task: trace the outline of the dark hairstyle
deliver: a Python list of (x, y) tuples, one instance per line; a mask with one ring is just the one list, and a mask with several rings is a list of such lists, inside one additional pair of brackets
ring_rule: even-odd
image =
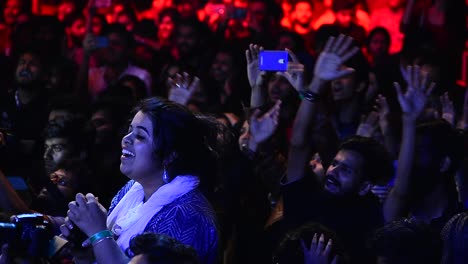
[(55, 110), (56, 111), (64, 111), (68, 112), (72, 115), (79, 118), (81, 117), (84, 118), (88, 113), (86, 110), (86, 108), (81, 101), (77, 98), (71, 95), (67, 95), (65, 96), (58, 96), (51, 98), (50, 102), (49, 103), (49, 108), (50, 112)]
[(416, 130), (417, 136), (427, 136), (429, 139), (431, 148), (431, 152), (435, 158), (439, 160), (445, 157), (449, 157), (451, 162), (450, 166), (447, 172), (449, 174), (454, 173), (458, 169), (462, 162), (463, 158), (464, 149), (463, 148), (463, 139), (461, 134), (455, 129), (446, 121), (442, 119), (432, 121), (418, 124)]
[(380, 179), (384, 179), (389, 180), (394, 174), (393, 161), (389, 153), (384, 146), (375, 140), (374, 139), (360, 136), (352, 136), (340, 145), (340, 150), (347, 150), (356, 152), (362, 156), (364, 163), (362, 167), (362, 173), (364, 177), (364, 180), (370, 180), (373, 184)]
[(51, 121), (48, 123), (44, 131), (44, 138), (45, 140), (53, 138), (64, 138), (68, 140), (73, 152), (77, 154), (83, 151), (87, 151), (91, 145), (94, 139), (94, 136), (92, 132), (85, 124), (86, 124), (85, 120), (78, 118), (68, 120), (64, 119), (59, 119)]
[(335, 232), (324, 226), (318, 223), (311, 222), (302, 225), (298, 228), (288, 232), (281, 241), (273, 257), (275, 263), (279, 264), (288, 263), (295, 264), (304, 263), (304, 255), (301, 243), (302, 240), (307, 248), (311, 247), (310, 246), (314, 235), (317, 234), (317, 239), (323, 234), (326, 242), (330, 239), (332, 239), (333, 243), (331, 254), (332, 257), (339, 255), (340, 263), (347, 258), (344, 248), (340, 240), (337, 236)]
[(354, 9), (356, 6), (356, 1), (354, 0), (333, 0), (332, 6), (332, 10), (335, 12), (338, 12), (344, 10)]
[(193, 113), (183, 106), (162, 98), (153, 97), (143, 100), (133, 111), (135, 114), (140, 111), (147, 115), (153, 124), (154, 152), (155, 159), (160, 163), (167, 162), (172, 158), (174, 159), (165, 166), (170, 177), (187, 174), (202, 176), (206, 176), (210, 168), (214, 169), (216, 166), (212, 163), (215, 156), (213, 149), (216, 144), (208, 140), (216, 140), (216, 123), (211, 123), (208, 119), (195, 116)]
[(124, 15), (128, 17), (129, 17), (132, 22), (137, 23), (138, 21), (137, 17), (134, 10), (129, 6), (125, 5), (122, 11), (118, 13), (118, 15), (116, 16)]
[(113, 23), (115, 24), (111, 24), (106, 28), (105, 35), (109, 35), (114, 33), (120, 35), (125, 42), (128, 48), (132, 51), (136, 44), (133, 34), (127, 31), (124, 25)]
[(180, 14), (178, 13), (177, 9), (173, 8), (165, 8), (158, 14), (158, 18), (157, 20), (158, 24), (161, 23), (162, 19), (167, 16), (171, 17), (171, 18), (175, 24), (177, 24), (180, 18)]
[(389, 261), (389, 263), (410, 264), (440, 264), (442, 243), (439, 234), (433, 231), (428, 225), (407, 219), (402, 219), (388, 224), (376, 231), (373, 238), (370, 240), (369, 245), (375, 256), (381, 256), (386, 257)]
[(63, 21), (66, 28), (71, 27), (75, 21), (80, 19), (84, 22), (86, 22), (86, 17), (85, 19), (84, 15), (79, 12), (75, 12), (75, 13), (70, 14), (66, 17), (65, 17), (64, 21)]
[(146, 233), (139, 234), (131, 238), (129, 245), (130, 250), (134, 256), (144, 254), (149, 263), (174, 264), (196, 264), (200, 263), (196, 251), (191, 246), (183, 244), (172, 237), (166, 235), (146, 232)]
[(389, 47), (391, 43), (391, 37), (388, 31), (388, 30), (383, 27), (377, 27), (373, 29), (369, 34), (366, 41), (366, 46), (369, 47), (371, 41), (374, 36), (378, 34), (382, 34), (385, 38), (386, 43)]
[(468, 263), (468, 212), (464, 212), (456, 215), (451, 218), (446, 224), (441, 232), (441, 236), (444, 243), (443, 257), (441, 263), (444, 264), (461, 264)]

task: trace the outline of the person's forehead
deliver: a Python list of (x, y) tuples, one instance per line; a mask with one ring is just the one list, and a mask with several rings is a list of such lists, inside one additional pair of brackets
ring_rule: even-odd
[(54, 145), (59, 145), (57, 144), (64, 145), (65, 145), (69, 143), (69, 140), (66, 138), (50, 138), (45, 140), (45, 144), (49, 146)]
[(362, 155), (355, 151), (351, 150), (341, 149), (337, 154), (334, 159), (345, 164), (351, 167), (356, 168), (362, 164), (364, 160), (363, 159)]
[(152, 122), (148, 115), (141, 111), (139, 111), (134, 117), (131, 124), (134, 128), (138, 128), (139, 127), (144, 128), (149, 132), (151, 133), (153, 126)]

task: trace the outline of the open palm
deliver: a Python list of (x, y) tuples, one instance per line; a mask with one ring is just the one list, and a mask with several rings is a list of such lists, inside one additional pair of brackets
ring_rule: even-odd
[(190, 100), (195, 91), (200, 88), (200, 81), (198, 77), (194, 77), (192, 81), (188, 73), (184, 72), (182, 75), (178, 74), (176, 75), (175, 79), (169, 78), (168, 80), (170, 87), (168, 99), (183, 105), (186, 105)]
[(260, 117), (260, 110), (258, 109), (253, 113), (250, 119), (250, 130), (253, 140), (258, 144), (262, 143), (271, 137), (275, 131), (278, 125), (279, 114), (281, 102), (279, 99), (274, 106), (266, 113)]
[(260, 71), (259, 66), (259, 54), (263, 49), (264, 48), (257, 45), (251, 44), (250, 43), (248, 51), (247, 49), (246, 51), (247, 69), (247, 73), (250, 86), (253, 88), (261, 85), (263, 81), (266, 74), (266, 72), (262, 71)]
[(421, 73), (419, 66), (407, 66), (407, 74), (408, 78), (407, 83), (407, 91), (403, 94), (401, 87), (398, 83), (394, 83), (397, 92), (399, 104), (400, 104), (402, 111), (405, 115), (414, 119), (418, 118), (423, 111), (426, 104), (428, 98), (435, 86), (434, 82), (427, 86), (427, 75)]

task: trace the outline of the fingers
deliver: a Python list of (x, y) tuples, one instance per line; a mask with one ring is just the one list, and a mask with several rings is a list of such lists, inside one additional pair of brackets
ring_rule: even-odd
[(195, 76), (190, 86), (189, 85), (189, 90), (190, 94), (191, 94), (198, 89), (198, 88), (200, 84), (200, 80), (199, 78)]
[(403, 95), (402, 90), (400, 84), (397, 82), (395, 82), (393, 83), (397, 93), (397, 95), (400, 99)]
[(356, 71), (352, 68), (349, 68), (342, 70), (337, 73), (334, 77), (333, 79), (338, 79), (351, 74), (355, 72)]
[(300, 63), (300, 62), (296, 55), (290, 50), (286, 48), (285, 50), (286, 50), (294, 63)]
[(335, 40), (335, 37), (332, 36), (328, 39), (323, 51), (326, 52), (331, 52), (332, 47)]
[(319, 239), (317, 247), (317, 251), (320, 252), (322, 252), (325, 248), (326, 244), (325, 246), (325, 238), (323, 234), (322, 234)]
[(346, 53), (341, 56), (342, 61), (346, 61), (348, 60), (356, 54), (358, 53), (359, 49), (358, 47), (354, 47), (352, 48)]
[(435, 89), (436, 85), (433, 81), (429, 86), (425, 93), (427, 97), (428, 96), (431, 94), (432, 94), (433, 90)]
[(333, 242), (332, 239), (329, 239), (327, 244), (326, 245), (325, 249), (323, 253), (324, 256), (329, 256), (330, 252), (331, 254), (332, 246)]
[(333, 44), (333, 46), (331, 48), (331, 52), (338, 54), (339, 54), (338, 51), (341, 50), (341, 45), (344, 40), (345, 36), (342, 34), (341, 33)]

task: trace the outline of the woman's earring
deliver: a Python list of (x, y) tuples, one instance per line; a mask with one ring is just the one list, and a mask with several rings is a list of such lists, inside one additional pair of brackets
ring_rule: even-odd
[(164, 164), (163, 171), (163, 180), (165, 183), (169, 183), (170, 181), (169, 175), (167, 173), (166, 167)]

